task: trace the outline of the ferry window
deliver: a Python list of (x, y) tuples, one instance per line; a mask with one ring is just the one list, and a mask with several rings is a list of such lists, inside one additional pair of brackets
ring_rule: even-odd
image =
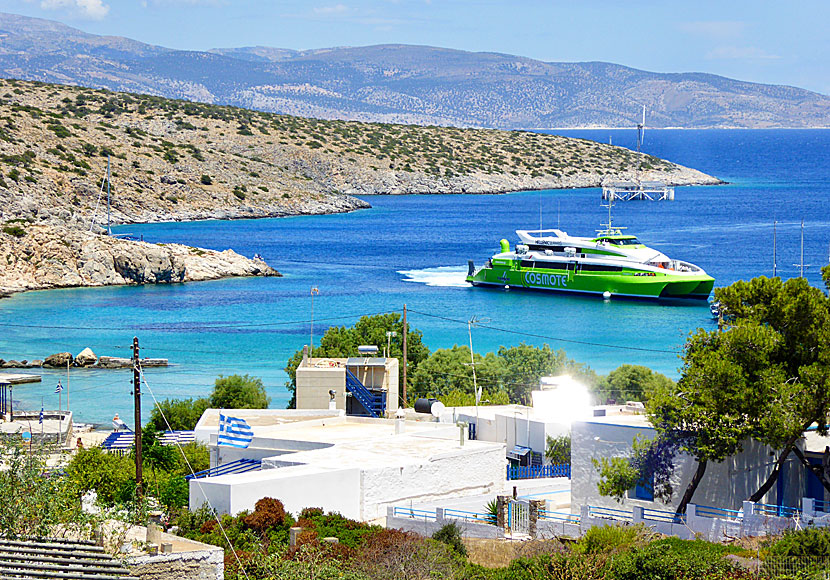
[(622, 271), (622, 266), (612, 266), (597, 264), (582, 264), (582, 271), (602, 271), (617, 272)]
[(521, 267), (524, 268), (533, 268), (534, 266), (534, 262), (529, 260), (522, 260), (521, 263)]
[(628, 239), (620, 239), (610, 240), (612, 244), (617, 245), (623, 246), (628, 245), (639, 245), (642, 243), (636, 238), (632, 238)]

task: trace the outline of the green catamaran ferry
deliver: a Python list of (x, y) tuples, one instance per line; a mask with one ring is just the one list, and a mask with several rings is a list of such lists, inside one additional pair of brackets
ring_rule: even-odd
[(518, 230), (519, 243), (511, 250), (508, 240), (501, 239), (501, 251), (495, 255), (481, 268), (476, 268), (470, 259), (466, 281), (475, 286), (483, 286), (553, 291), (647, 299), (676, 298), (705, 300), (710, 296), (715, 280), (697, 265), (671, 258), (641, 243), (635, 236), (622, 234), (621, 230), (608, 228), (592, 238), (570, 236), (565, 232), (557, 229), (539, 230)]

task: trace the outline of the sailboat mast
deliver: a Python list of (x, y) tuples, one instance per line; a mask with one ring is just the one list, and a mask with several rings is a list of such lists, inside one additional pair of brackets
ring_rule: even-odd
[(773, 277), (777, 277), (777, 221), (774, 220), (773, 245)]
[(107, 231), (108, 235), (111, 235), (110, 214), (110, 174), (111, 176), (110, 167), (110, 157), (108, 154), (107, 169)]
[(800, 271), (800, 277), (804, 278), (804, 221), (802, 217), (801, 224), (801, 248)]

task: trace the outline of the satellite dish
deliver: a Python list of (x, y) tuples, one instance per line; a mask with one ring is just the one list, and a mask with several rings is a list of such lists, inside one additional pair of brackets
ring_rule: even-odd
[(430, 412), (434, 417), (439, 418), (441, 414), (445, 409), (445, 405), (439, 401), (435, 401), (430, 408)]

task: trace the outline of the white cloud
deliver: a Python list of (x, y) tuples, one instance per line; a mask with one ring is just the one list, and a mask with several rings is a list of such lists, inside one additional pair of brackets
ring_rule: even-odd
[(761, 48), (750, 46), (720, 46), (709, 51), (706, 55), (706, 59), (719, 60), (774, 60), (782, 58), (777, 55), (769, 53)]
[(348, 11), (348, 7), (345, 5), (341, 3), (335, 5), (315, 7), (313, 9), (314, 13), (318, 15), (331, 15), (342, 14)]
[(102, 19), (108, 14), (110, 7), (101, 0), (42, 0), (40, 5), (42, 9), (52, 10), (69, 9), (83, 17), (96, 20)]

